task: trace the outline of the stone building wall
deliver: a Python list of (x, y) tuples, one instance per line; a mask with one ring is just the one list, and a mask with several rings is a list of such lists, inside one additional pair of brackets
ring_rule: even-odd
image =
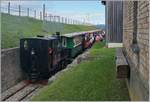
[(149, 2), (147, 1), (142, 0), (140, 1), (124, 1), (123, 4), (123, 45), (126, 56), (128, 61), (130, 65), (130, 75), (127, 81), (128, 87), (129, 87), (129, 91), (131, 98), (131, 100), (148, 100), (149, 98)]

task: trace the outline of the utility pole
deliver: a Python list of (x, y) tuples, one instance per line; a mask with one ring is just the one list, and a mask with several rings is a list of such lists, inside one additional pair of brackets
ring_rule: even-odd
[(8, 4), (8, 14), (10, 14), (10, 1)]
[(29, 8), (27, 8), (27, 15), (29, 18)]
[(21, 16), (21, 6), (20, 5), (18, 6), (19, 10), (19, 16)]
[(67, 18), (65, 18), (65, 24), (67, 24)]
[(36, 18), (36, 10), (34, 10), (34, 18)]
[(65, 18), (61, 17), (62, 21), (60, 22), (64, 23), (64, 19)]
[(58, 20), (58, 23), (60, 23), (60, 16), (57, 16)]
[(42, 12), (40, 10), (40, 20), (42, 20)]
[(49, 18), (50, 16), (50, 21), (52, 21), (52, 15), (50, 13)]
[(45, 19), (45, 4), (43, 4), (43, 22)]

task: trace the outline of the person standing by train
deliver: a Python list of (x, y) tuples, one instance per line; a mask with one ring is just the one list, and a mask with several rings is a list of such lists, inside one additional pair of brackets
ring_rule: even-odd
[(90, 42), (90, 47), (91, 47), (94, 41), (94, 37), (92, 36), (91, 35)]

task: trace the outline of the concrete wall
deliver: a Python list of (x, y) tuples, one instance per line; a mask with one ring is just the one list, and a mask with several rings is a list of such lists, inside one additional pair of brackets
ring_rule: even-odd
[[(127, 59), (130, 65), (130, 76), (127, 80), (128, 88), (129, 86), (129, 91), (131, 98), (131, 100), (135, 100), (139, 101), (148, 100), (149, 98), (149, 3), (150, 2), (142, 0), (144, 1), (138, 1), (135, 3), (135, 2), (131, 1), (124, 1), (123, 4), (123, 44), (125, 51)], [(137, 5), (137, 7), (136, 8), (135, 4)], [(136, 49), (136, 51), (132, 50), (135, 49)], [(138, 51), (137, 49), (139, 49), (139, 53)]]
[(19, 48), (12, 48), (10, 49), (5, 49), (1, 51), (1, 86), (2, 92), (16, 84), (22, 80), (23, 80), (24, 76), (22, 69), (20, 67), (20, 61)]

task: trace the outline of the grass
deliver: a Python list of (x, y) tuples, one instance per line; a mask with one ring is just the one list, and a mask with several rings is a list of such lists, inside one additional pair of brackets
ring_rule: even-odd
[(32, 98), (33, 101), (123, 101), (130, 100), (129, 97), (128, 91), (125, 82), (126, 81), (122, 79), (120, 80), (116, 78), (114, 58), (114, 49), (103, 48), (104, 44), (102, 43), (96, 43), (90, 50), (90, 55), (91, 57), (95, 57), (96, 58), (90, 61), (84, 61), (77, 65), (73, 68), (63, 73), (51, 84), (43, 88), (38, 95)]
[(41, 20), (37, 20), (33, 18), (25, 17), (14, 16), (2, 13), (1, 14), (1, 35), (2, 38), (1, 43), (2, 44), (1, 47), (3, 48), (7, 48), (19, 46), (19, 39), (25, 37), (30, 37), (35, 36), (40, 34), (41, 35), (48, 35), (53, 33), (57, 31), (60, 31), (62, 35), (63, 34), (66, 33), (75, 32), (91, 30), (96, 29), (94, 26), (89, 26), (77, 25), (65, 24), (50, 22), (43, 23)]

